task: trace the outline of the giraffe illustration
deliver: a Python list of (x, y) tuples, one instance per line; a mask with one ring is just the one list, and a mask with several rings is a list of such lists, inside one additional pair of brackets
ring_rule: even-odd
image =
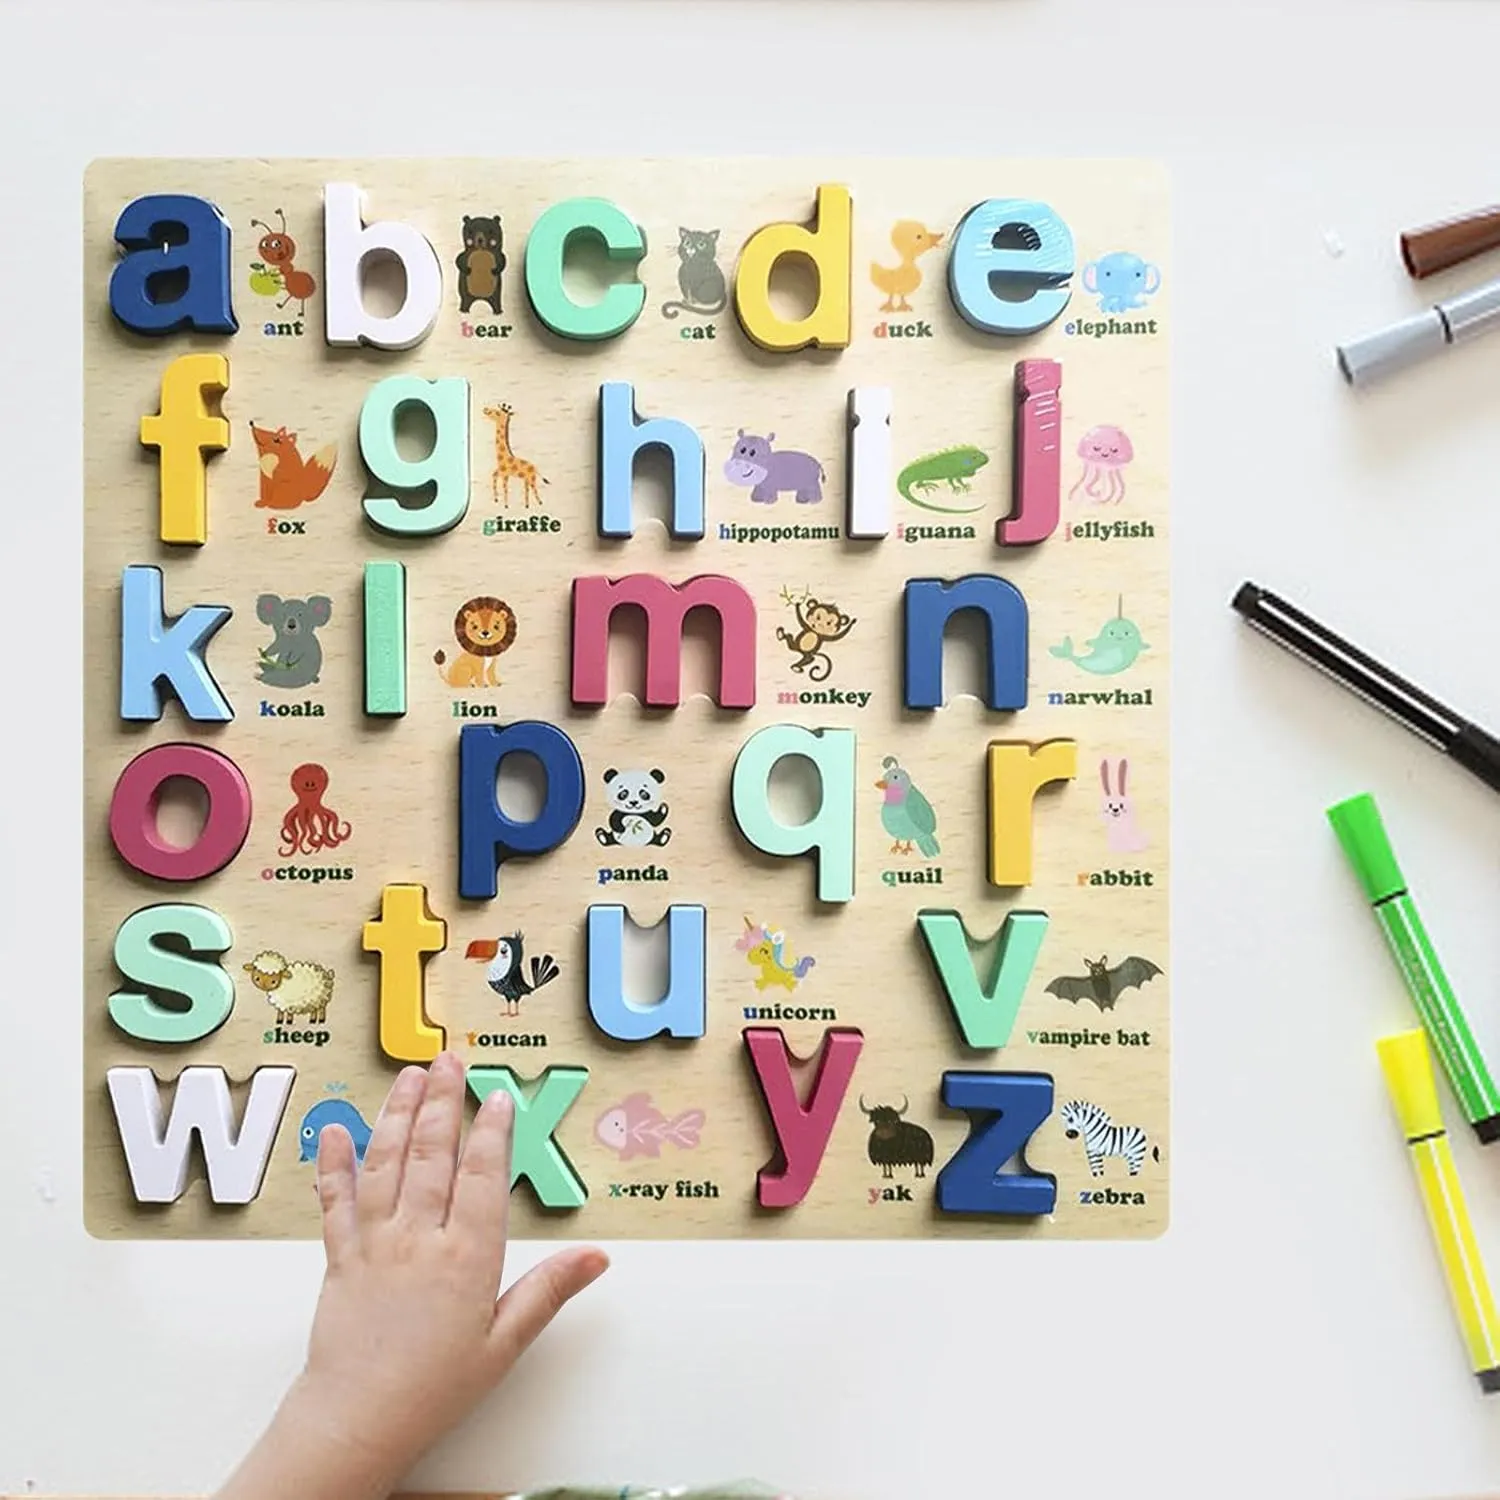
[[(512, 478), (519, 479), (523, 487), (523, 498), (527, 509), (533, 503), (542, 504), (538, 486), (539, 477), (535, 465), (515, 454), (510, 445), (510, 424), (514, 409), (508, 404), (483, 407), (484, 414), (496, 424), (495, 445), (495, 467), (492, 474), (492, 500), (499, 504), (503, 492), (505, 507), (509, 507), (509, 486)], [(540, 478), (540, 483), (549, 483), (545, 478)]]

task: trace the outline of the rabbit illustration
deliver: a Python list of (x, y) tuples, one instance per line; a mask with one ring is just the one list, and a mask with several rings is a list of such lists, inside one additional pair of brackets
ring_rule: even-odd
[(1106, 759), (1100, 761), (1100, 774), (1103, 791), (1101, 809), (1110, 849), (1117, 853), (1139, 853), (1148, 847), (1149, 840), (1137, 826), (1127, 790), (1128, 761), (1123, 758), (1119, 760), (1116, 776), (1119, 790), (1111, 791), (1110, 761)]

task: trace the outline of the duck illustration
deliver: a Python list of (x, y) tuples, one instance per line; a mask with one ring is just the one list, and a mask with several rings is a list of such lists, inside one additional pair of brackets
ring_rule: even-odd
[(915, 263), (918, 257), (941, 244), (943, 236), (941, 232), (930, 231), (917, 221), (903, 220), (896, 223), (891, 232), (891, 241), (900, 259), (900, 264), (892, 269), (873, 262), (870, 269), (871, 282), (886, 296), (880, 310), (884, 312), (910, 311), (908, 296), (922, 284), (922, 273)]

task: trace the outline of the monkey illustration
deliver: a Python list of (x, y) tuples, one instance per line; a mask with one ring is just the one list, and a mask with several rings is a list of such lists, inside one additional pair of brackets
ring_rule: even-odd
[(798, 659), (791, 663), (791, 671), (806, 672), (810, 681), (819, 682), (826, 680), (831, 672), (833, 664), (825, 649), (826, 645), (844, 639), (856, 623), (855, 619), (841, 612), (837, 606), (809, 596), (792, 604), (799, 628), (794, 632), (778, 626), (777, 639), (786, 645)]

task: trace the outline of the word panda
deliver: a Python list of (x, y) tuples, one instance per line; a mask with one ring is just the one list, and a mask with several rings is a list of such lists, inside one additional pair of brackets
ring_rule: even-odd
[(661, 769), (619, 771), (610, 767), (603, 776), (611, 807), (606, 826), (595, 828), (595, 834), (600, 844), (609, 847), (646, 847), (667, 845), (672, 831), (665, 825), (669, 810), (667, 804), (658, 800), (665, 777)]

